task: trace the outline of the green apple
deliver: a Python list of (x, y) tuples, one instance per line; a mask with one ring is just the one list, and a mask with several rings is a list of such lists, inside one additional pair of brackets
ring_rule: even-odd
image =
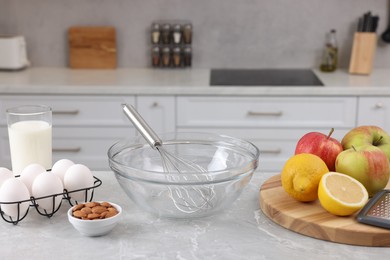
[(353, 146), (356, 148), (360, 146), (371, 145), (376, 146), (386, 153), (388, 159), (390, 160), (390, 138), (389, 134), (381, 128), (377, 126), (359, 126), (349, 131), (343, 138), (341, 142), (344, 150), (351, 148)]
[(363, 184), (367, 190), (370, 196), (383, 189), (387, 185), (390, 174), (390, 163), (385, 153), (378, 147), (371, 145), (364, 145), (366, 146), (353, 147), (342, 152), (337, 156), (335, 166), (337, 172), (346, 174), (354, 178)]

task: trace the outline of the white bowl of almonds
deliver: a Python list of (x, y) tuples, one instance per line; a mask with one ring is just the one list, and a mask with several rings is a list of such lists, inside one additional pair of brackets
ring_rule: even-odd
[(110, 232), (115, 227), (119, 220), (122, 213), (122, 209), (119, 205), (109, 202), (86, 202), (88, 203), (79, 204), (74, 206), (68, 210), (68, 217), (69, 221), (73, 226), (77, 230), (83, 235), (88, 236), (101, 236), (106, 234)]

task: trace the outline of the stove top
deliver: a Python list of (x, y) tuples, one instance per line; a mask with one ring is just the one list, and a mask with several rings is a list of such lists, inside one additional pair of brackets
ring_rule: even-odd
[(211, 69), (210, 86), (323, 86), (323, 84), (314, 73), (312, 70), (308, 69)]

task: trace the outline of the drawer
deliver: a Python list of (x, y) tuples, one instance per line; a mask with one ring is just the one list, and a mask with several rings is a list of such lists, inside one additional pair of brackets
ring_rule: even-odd
[[(260, 149), (259, 167), (258, 169), (263, 172), (271, 171), (272, 172), (280, 172), (282, 169), (286, 161), (294, 154), (296, 145), (299, 139), (305, 134), (309, 132), (316, 131), (326, 134), (328, 134), (330, 129), (317, 129), (313, 128), (307, 129), (279, 129), (275, 128), (269, 129), (255, 129), (251, 128), (247, 129), (238, 128), (234, 129), (206, 128), (179, 128), (178, 131), (187, 132), (206, 132), (223, 134), (249, 141), (256, 145)], [(351, 129), (348, 128), (336, 128), (332, 136), (333, 137), (341, 141), (342, 137)]]
[[(109, 147), (121, 139), (135, 136), (135, 129), (127, 127), (105, 128), (81, 127), (77, 128), (57, 127), (53, 129), (53, 164), (60, 159), (69, 159), (76, 163), (84, 164), (92, 170), (109, 170), (107, 152)], [(0, 162), (2, 166), (11, 169), (11, 163), (7, 127), (0, 127), (1, 133)]]
[(81, 163), (87, 165), (90, 169), (97, 170), (105, 170), (109, 169), (107, 152), (112, 145), (123, 138), (135, 137), (135, 128), (124, 127), (108, 128), (101, 127), (97, 129), (91, 128), (76, 128), (71, 131), (65, 128), (59, 128), (54, 130), (53, 135), (53, 163), (58, 160), (64, 158), (70, 159), (76, 163)]
[(151, 126), (156, 133), (174, 132), (176, 127), (175, 122), (176, 116), (175, 101), (175, 97), (171, 96), (137, 96), (137, 109), (146, 122)]
[(107, 96), (84, 96), (80, 95), (76, 96), (65, 95), (57, 96), (31, 96), (20, 95), (16, 96), (1, 96), (0, 109), (2, 114), (0, 117), (0, 124), (4, 126), (6, 123), (6, 119), (5, 112), (7, 108), (17, 106), (29, 104), (41, 104), (50, 106), (53, 111), (53, 126), (128, 126), (129, 123), (122, 111), (121, 104), (126, 102), (131, 104), (135, 104), (135, 97)]
[(357, 102), (355, 97), (344, 97), (340, 98), (336, 97), (296, 97), (292, 98), (286, 97), (273, 97), (267, 98), (259, 97), (257, 98), (245, 97), (236, 98), (232, 97), (197, 97), (183, 96), (177, 98), (177, 107), (178, 111), (177, 120), (178, 127), (287, 127), (291, 128), (306, 127), (330, 128), (331, 127), (353, 127), (356, 123), (356, 110)]
[(357, 125), (377, 125), (385, 130), (390, 133), (390, 97), (359, 97), (359, 108), (358, 115), (359, 113)]

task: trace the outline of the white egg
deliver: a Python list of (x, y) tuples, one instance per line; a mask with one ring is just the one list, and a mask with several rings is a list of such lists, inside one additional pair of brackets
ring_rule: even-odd
[(54, 201), (54, 208), (53, 205), (53, 197), (51, 197), (40, 199), (38, 198), (51, 195), (63, 193), (63, 184), (60, 178), (56, 175), (49, 172), (43, 172), (36, 177), (32, 185), (32, 195), (36, 199), (36, 203), (40, 206), (38, 207), (45, 209), (49, 214), (54, 212), (60, 205), (62, 200), (62, 195), (55, 196)]
[(53, 166), (51, 170), (51, 172), (60, 177), (61, 181), (64, 182), (64, 177), (66, 172), (70, 166), (74, 165), (74, 162), (68, 159), (60, 159), (62, 160), (58, 160)]
[(27, 166), (23, 169), (20, 175), (20, 179), (27, 187), (30, 193), (31, 195), (32, 193), (32, 185), (34, 181), (35, 178), (41, 173), (46, 171), (45, 167), (42, 166), (42, 165), (34, 163)]
[[(30, 198), (30, 195), (27, 187), (22, 181), (17, 178), (11, 178), (6, 180), (3, 184), (0, 189), (0, 202), (17, 202), (31, 199)], [(19, 207), (19, 219), (23, 217), (26, 213), (29, 207), (30, 201), (27, 201), (22, 203), (2, 204), (1, 209), (5, 214), (15, 219), (15, 221), (18, 217), (18, 205)]]
[(14, 178), (14, 176), (13, 172), (6, 168), (2, 167), (0, 167), (0, 188), (5, 181), (6, 180), (10, 178)]
[[(68, 168), (65, 174), (64, 179), (64, 185), (65, 189), (69, 192), (76, 190), (88, 188), (92, 187), (94, 183), (94, 179), (92, 173), (89, 168), (84, 165), (80, 164), (75, 164)], [(70, 197), (78, 202), (84, 202), (88, 201), (91, 194), (92, 190), (88, 190), (88, 192), (84, 191), (81, 191), (69, 193)]]

